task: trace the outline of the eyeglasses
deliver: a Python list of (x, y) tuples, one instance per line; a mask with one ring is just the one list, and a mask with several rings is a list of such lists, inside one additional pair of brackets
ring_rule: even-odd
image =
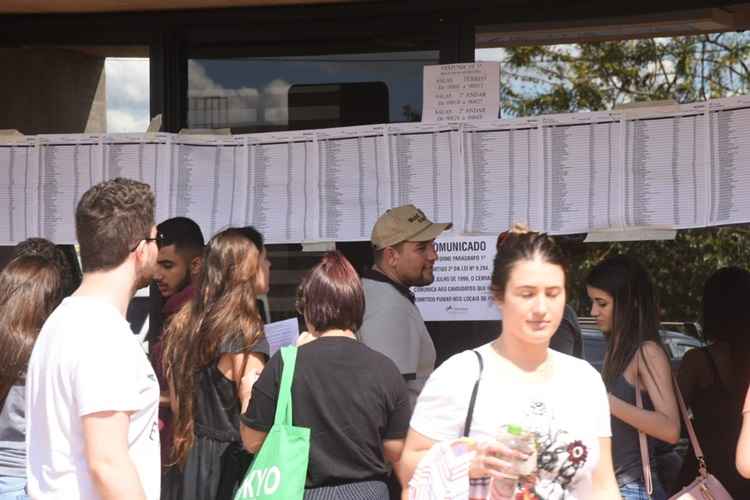
[(138, 247), (142, 241), (144, 241), (148, 244), (150, 242), (156, 242), (158, 246), (164, 239), (164, 237), (162, 233), (157, 233), (156, 237), (153, 238), (149, 237), (144, 238), (140, 239), (130, 251), (131, 253), (135, 251)]

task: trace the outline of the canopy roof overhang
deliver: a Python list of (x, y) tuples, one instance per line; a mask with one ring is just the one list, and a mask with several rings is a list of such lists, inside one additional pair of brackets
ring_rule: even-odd
[(4, 0), (0, 5), (0, 14), (60, 14), (83, 13), (104, 13), (198, 9), (210, 9), (240, 7), (265, 7), (316, 4), (351, 3), (370, 0)]
[(140, 13), (144, 16), (155, 15), (161, 21), (196, 22), (195, 10), (201, 10), (199, 25), (217, 19), (225, 24), (225, 16), (236, 14), (238, 19), (244, 18), (251, 11), (264, 17), (275, 13), (285, 17), (289, 9), (301, 8), (311, 16), (311, 20), (320, 16), (341, 18), (360, 17), (406, 16), (418, 23), (421, 16), (427, 22), (457, 19), (476, 28), (476, 47), (490, 47), (539, 44), (570, 43), (661, 36), (685, 35), (750, 29), (750, 3), (746, 0), (661, 0), (657, 1), (633, 0), (623, 3), (591, 0), (466, 0), (459, 2), (448, 0), (230, 0), (2, 0), (0, 4), (0, 18), (44, 18), (47, 22), (58, 18), (63, 22), (73, 21), (76, 14), (89, 16)]

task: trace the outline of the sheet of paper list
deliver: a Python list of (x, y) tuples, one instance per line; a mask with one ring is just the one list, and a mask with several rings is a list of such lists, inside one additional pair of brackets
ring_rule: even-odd
[(710, 183), (711, 203), (710, 224), (728, 224), (746, 222), (750, 216), (750, 170), (748, 161), (750, 154), (750, 98), (747, 107), (711, 111), (710, 135), (711, 147), (710, 153), (711, 175)]
[(593, 228), (605, 228), (610, 226), (613, 207), (613, 176), (616, 169), (616, 149), (619, 136), (619, 122), (608, 120), (592, 120), (588, 122), (572, 122), (543, 126), (544, 148), (544, 200), (545, 230), (553, 234), (564, 234), (585, 232)]
[(389, 128), (389, 158), (391, 201), (393, 207), (411, 203), (422, 209), (429, 218), (436, 222), (454, 221), (454, 207), (458, 202), (453, 197), (460, 194), (456, 189), (456, 177), (459, 161), (459, 153), (458, 134), (454, 129), (423, 124), (405, 124)]
[(170, 217), (168, 201), (171, 189), (169, 185), (169, 153), (166, 135), (157, 135), (153, 137), (145, 137), (141, 134), (106, 136), (103, 144), (104, 174), (104, 179), (123, 177), (137, 180), (149, 184), (156, 195), (156, 220), (161, 221)]
[(7, 207), (7, 210), (0, 210), (0, 245), (12, 245), (34, 234), (37, 229), (38, 217), (36, 209), (38, 206), (38, 180), (30, 177), (36, 169), (32, 165), (36, 159), (36, 152), (33, 140), (23, 140), (0, 145), (0, 206)]
[(96, 136), (80, 136), (73, 135), (64, 137), (46, 136), (40, 140), (39, 155), (39, 170), (38, 183), (40, 190), (38, 212), (38, 228), (33, 235), (44, 237), (58, 244), (72, 244), (76, 242), (74, 219), (73, 217), (78, 200), (90, 187), (103, 180), (100, 137)]
[(672, 116), (660, 117), (647, 117), (627, 121), (624, 162), (625, 188), (625, 215), (627, 224), (636, 226), (657, 225), (679, 228), (696, 227), (701, 225), (705, 215), (706, 175), (706, 119), (703, 113), (682, 114), (676, 113)]
[(311, 233), (310, 218), (313, 196), (317, 196), (316, 186), (310, 186), (308, 175), (310, 163), (313, 159), (313, 142), (297, 135), (285, 134), (278, 135), (250, 145), (248, 162), (246, 223), (254, 226), (263, 233), (267, 243), (292, 243), (313, 239), (316, 235)]
[(385, 207), (383, 201), (385, 194), (384, 184), (380, 180), (383, 170), (387, 167), (383, 132), (371, 127), (367, 129), (341, 129), (323, 130), (318, 135), (318, 185), (320, 212), (318, 233), (320, 238), (327, 240), (369, 240), (371, 229), (381, 212), (390, 207)]
[(271, 357), (279, 348), (295, 344), (300, 333), (297, 318), (290, 318), (290, 319), (269, 323), (264, 326), (265, 335), (270, 347), (270, 353)]
[(201, 141), (193, 139), (173, 143), (171, 165), (172, 198), (170, 206), (173, 216), (184, 216), (195, 220), (207, 235), (212, 235), (231, 225), (234, 214), (242, 203), (235, 195), (237, 173), (244, 155), (243, 145), (240, 140), (235, 142), (215, 139)]
[(537, 127), (515, 127), (507, 128), (488, 125), (481, 127), (467, 127), (464, 133), (465, 194), (465, 217), (464, 226), (469, 233), (489, 233), (498, 232), (500, 228), (510, 228), (513, 223), (530, 224), (532, 182), (534, 181), (534, 172), (538, 170), (539, 153)]

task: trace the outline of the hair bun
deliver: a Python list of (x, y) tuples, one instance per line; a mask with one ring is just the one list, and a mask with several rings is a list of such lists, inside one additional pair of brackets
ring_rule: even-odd
[(530, 233), (531, 232), (528, 227), (527, 225), (519, 223), (514, 223), (509, 231), (509, 233), (517, 235), (521, 235)]
[(496, 250), (500, 251), (501, 248), (505, 243), (509, 236), (513, 236), (514, 238), (531, 233), (531, 232), (526, 224), (514, 223), (510, 229), (502, 232), (498, 236), (496, 243)]

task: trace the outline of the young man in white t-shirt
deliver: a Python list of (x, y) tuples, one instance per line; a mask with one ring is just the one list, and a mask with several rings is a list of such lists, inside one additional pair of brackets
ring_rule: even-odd
[(31, 355), (26, 379), (27, 457), (28, 493), (34, 499), (98, 499), (157, 500), (160, 494), (159, 430), (157, 420), (159, 388), (152, 368), (125, 318), (128, 304), (135, 291), (151, 281), (157, 255), (157, 234), (154, 222), (154, 195), (148, 185), (132, 180), (119, 178), (95, 185), (82, 196), (75, 213), (76, 229), (84, 275), (81, 286), (56, 309), (44, 324)]

